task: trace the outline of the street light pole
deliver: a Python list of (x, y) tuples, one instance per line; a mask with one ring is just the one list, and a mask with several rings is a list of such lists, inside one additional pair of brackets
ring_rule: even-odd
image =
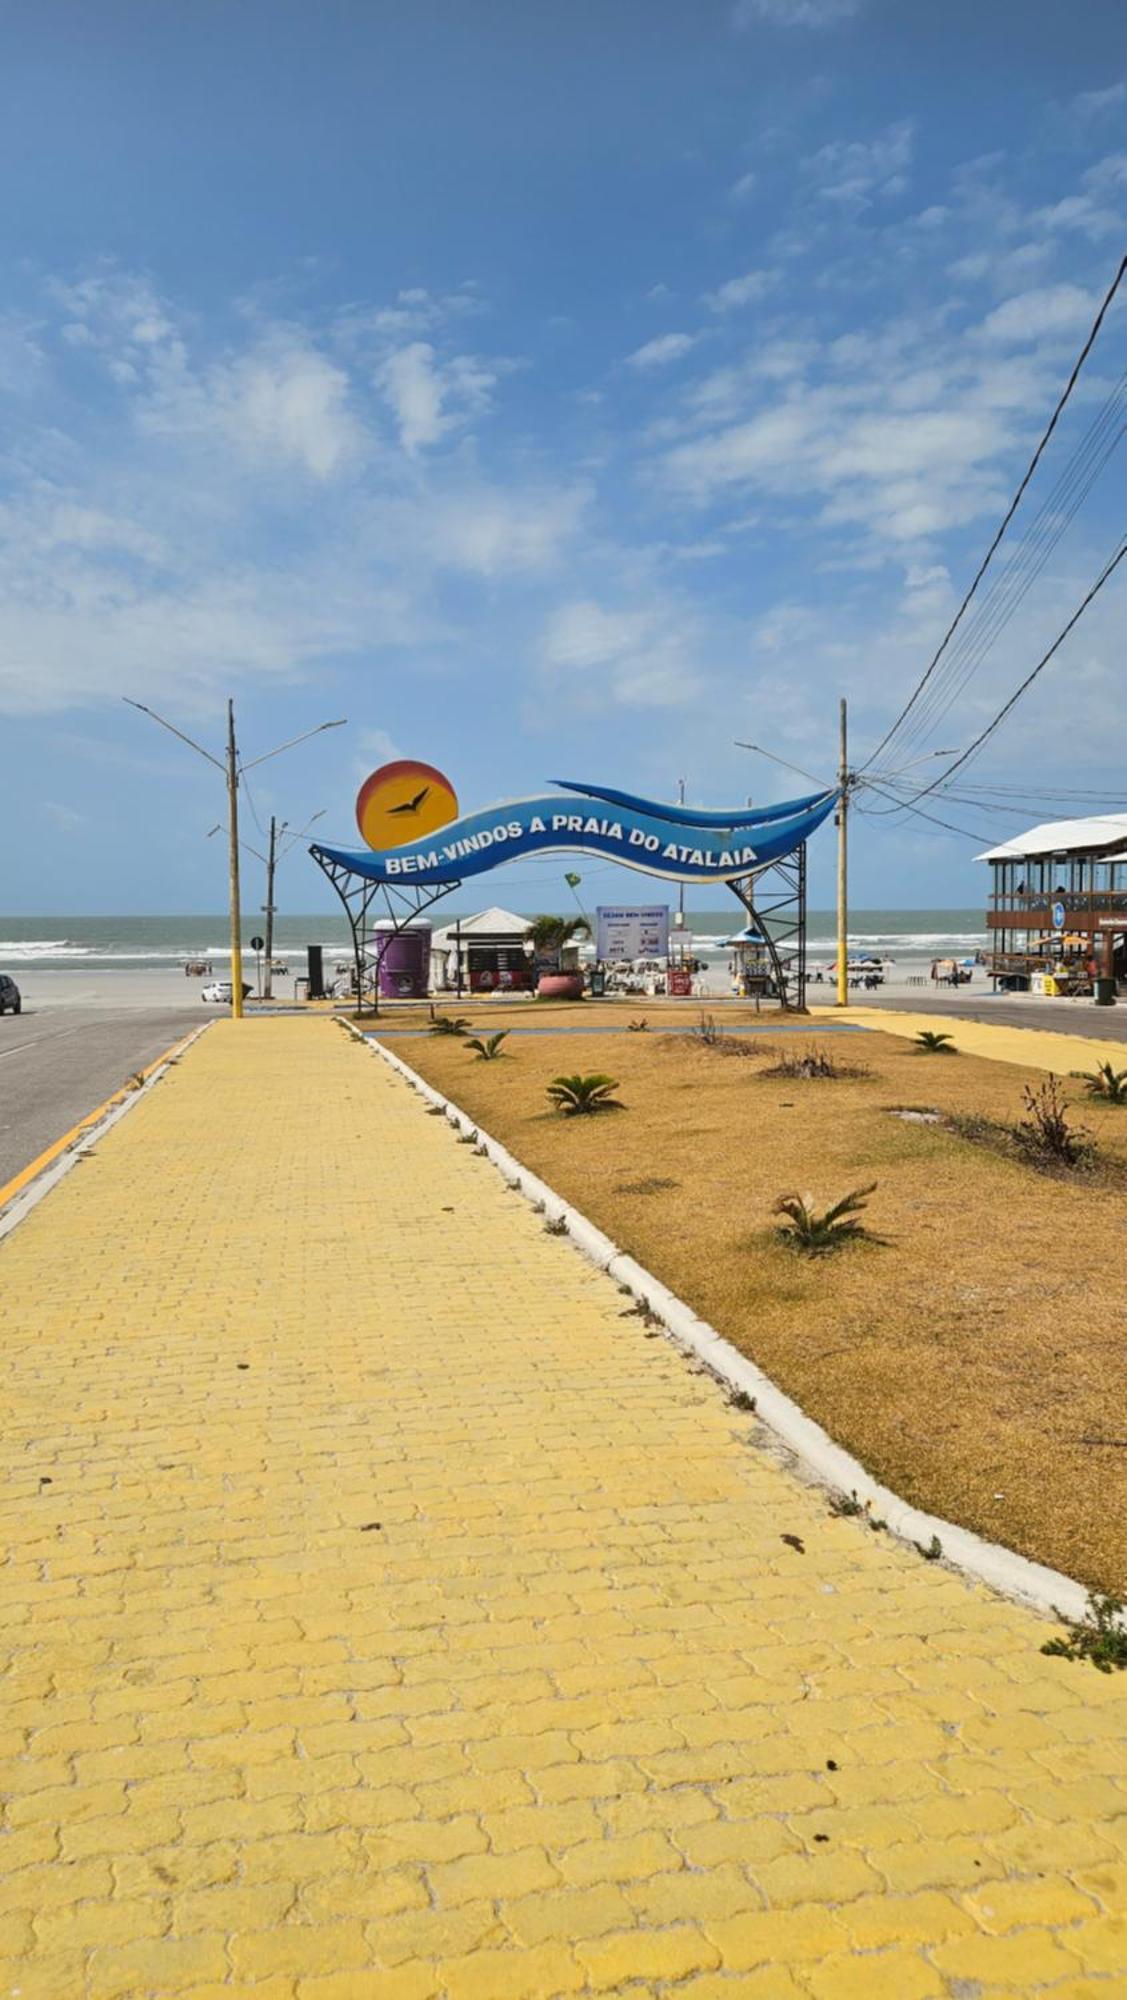
[(849, 776), (847, 754), (847, 703), (844, 697), (840, 699), (839, 722), (839, 792), (837, 813), (838, 833), (837, 896), (837, 1005), (848, 1007), (848, 828)]
[(242, 1019), (243, 1011), (238, 812), (238, 787), (244, 772), (325, 731), (344, 725), (344, 719), (325, 722), (241, 766), (237, 752), (233, 699), (227, 702), (227, 756), (222, 760), (146, 705), (124, 696), (125, 702), (147, 715), (225, 774), (228, 796), (229, 828), (229, 885), (230, 903), (232, 1018)]
[(266, 968), (264, 984), (264, 997), (272, 1000), (272, 974), (274, 911), (274, 885), (276, 861), (277, 829), (276, 817), (271, 814), (268, 851), (266, 885), (267, 897), (265, 910), (266, 918)]
[[(684, 898), (684, 882), (682, 878), (678, 886), (678, 902), (676, 923), (679, 930), (683, 929), (685, 921)], [(679, 804), (683, 807), (685, 800), (685, 781), (682, 777), (678, 782)]]
[(238, 769), (233, 700), (228, 699), (227, 776), (229, 819), (229, 877), (232, 997), (231, 1006), (232, 1019), (243, 1018), (243, 997), (238, 818)]

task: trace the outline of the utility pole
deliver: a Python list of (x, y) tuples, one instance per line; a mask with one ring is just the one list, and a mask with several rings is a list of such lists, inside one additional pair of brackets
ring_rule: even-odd
[(239, 781), (233, 700), (228, 699), (227, 777), (229, 813), (229, 856), (232, 1018), (241, 1020), (243, 1013), (240, 887), (238, 821), (238, 785)]
[(837, 899), (837, 1005), (848, 1007), (848, 904), (847, 827), (850, 778), (847, 753), (847, 703), (845, 698), (840, 699), (839, 794), (837, 813), (838, 838)]
[[(685, 922), (684, 895), (684, 880), (678, 883), (678, 901), (676, 922), (679, 930), (683, 929)], [(678, 781), (678, 796), (679, 804), (683, 807), (685, 800), (685, 779), (681, 777)]]
[(272, 1000), (272, 969), (274, 913), (274, 884), (276, 863), (277, 825), (276, 817), (271, 814), (267, 864), (266, 888), (267, 898), (265, 909), (266, 921), (265, 949), (266, 953), (266, 969), (264, 983), (264, 997)]
[(155, 711), (130, 697), (121, 697), (126, 704), (139, 710), (175, 736), (225, 775), (228, 797), (229, 821), (229, 882), (230, 906), (232, 1017), (238, 1019), (243, 1017), (238, 811), (238, 786), (245, 772), (326, 730), (344, 726), (344, 719), (325, 722), (240, 766), (236, 743), (233, 699), (227, 702), (227, 746), (225, 759), (221, 759)]

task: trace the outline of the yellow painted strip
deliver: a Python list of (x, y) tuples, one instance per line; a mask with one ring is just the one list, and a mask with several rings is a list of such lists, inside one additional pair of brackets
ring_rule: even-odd
[[(93, 1110), (48, 1147), (27, 1166), (0, 1188), (0, 1210), (27, 1186), (75, 1142), (77, 1138), (129, 1095), (129, 1091), (124, 1086)], [(196, 1031), (193, 1030), (144, 1069), (134, 1074), (146, 1079), (183, 1049)]]
[(925, 1030), (949, 1033), (958, 1049), (983, 1058), (1067, 1075), (1073, 1070), (1109, 1060), (1127, 1065), (1127, 1032), (1123, 1042), (1085, 1038), (1047, 1029), (978, 1022), (943, 1014), (880, 1009), (857, 1006), (840, 1013), (837, 1009), (811, 1010), (823, 1016), (855, 1021), (864, 1027), (910, 1038)]

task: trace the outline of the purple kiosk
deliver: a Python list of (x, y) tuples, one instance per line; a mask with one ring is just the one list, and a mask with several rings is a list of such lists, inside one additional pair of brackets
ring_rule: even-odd
[(380, 919), (372, 927), (370, 953), (377, 959), (379, 992), (382, 999), (426, 999), (429, 989), (430, 953), (432, 928), (429, 923), (419, 922), (397, 929), (391, 919)]

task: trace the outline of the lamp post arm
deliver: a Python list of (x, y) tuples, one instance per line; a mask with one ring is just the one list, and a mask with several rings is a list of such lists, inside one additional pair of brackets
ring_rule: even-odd
[(306, 732), (247, 762), (240, 762), (239, 770), (241, 774), (249, 770), (324, 731), (345, 725), (347, 718), (325, 722)]
[(226, 764), (192, 739), (152, 709), (128, 697), (122, 697), (123, 701), (148, 716), (194, 750), (221, 771), (226, 772)]

